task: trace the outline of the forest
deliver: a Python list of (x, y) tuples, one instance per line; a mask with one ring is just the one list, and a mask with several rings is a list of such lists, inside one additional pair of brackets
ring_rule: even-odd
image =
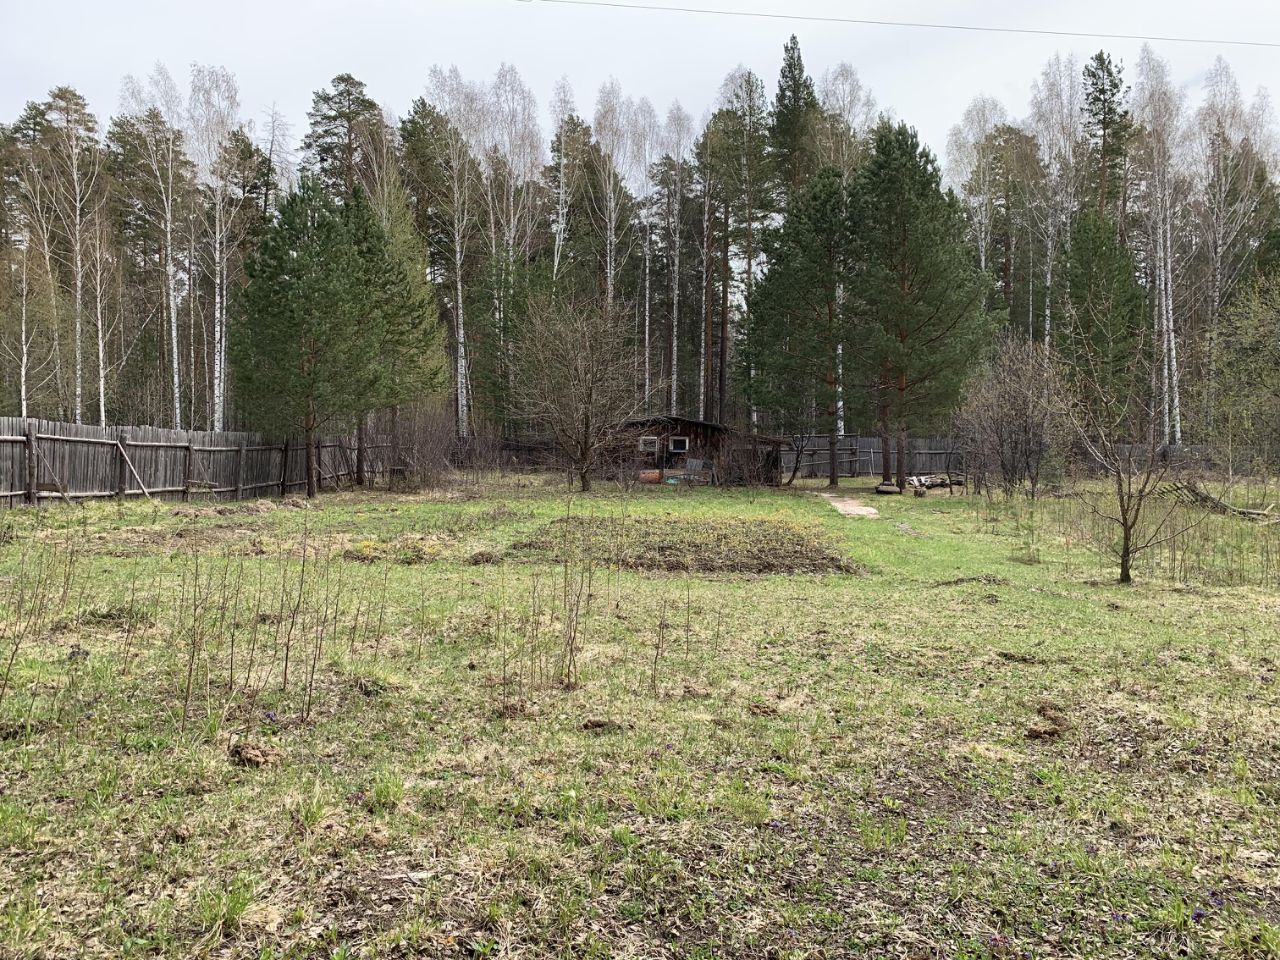
[[(1038, 343), (1076, 369), (1123, 366), (1140, 382), (1144, 430), (1166, 446), (1232, 444), (1269, 457), (1277, 449), (1280, 232), (1274, 120), (1265, 94), (1243, 95), (1225, 59), (1209, 65), (1202, 90), (1183, 90), (1150, 47), (1130, 66), (1101, 51), (1086, 61), (1056, 55), (1031, 82), (1026, 116), (978, 95), (941, 145), (928, 146), (843, 63), (810, 74), (794, 36), (785, 46), (776, 85), (740, 66), (726, 75), (712, 111), (697, 121), (677, 102), (662, 109), (608, 81), (587, 106), (562, 79), (545, 110), (511, 64), (489, 79), (465, 79), (456, 68), (431, 67), (423, 95), (394, 113), (348, 73), (316, 91), (301, 140), (277, 112), (258, 122), (242, 115), (235, 77), (223, 68), (194, 65), (185, 88), (160, 64), (148, 78), (125, 77), (119, 109), (107, 118), (69, 85), (49, 91), (0, 132), (0, 413), (87, 423), (308, 432), (402, 404), (427, 402), (449, 411), (457, 436), (538, 434), (539, 381), (566, 379), (529, 341), (546, 338), (547, 317), (593, 308), (609, 318), (592, 329), (613, 360), (595, 374), (615, 384), (614, 415), (667, 412), (779, 434), (878, 432), (887, 444), (914, 431), (953, 429), (952, 417), (1008, 348)], [(283, 283), (290, 259), (306, 247), (314, 282)]]

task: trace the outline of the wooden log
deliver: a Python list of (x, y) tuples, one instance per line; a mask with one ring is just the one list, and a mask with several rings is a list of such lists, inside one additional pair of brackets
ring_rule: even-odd
[(190, 445), (184, 442), (152, 441), (129, 441), (128, 446), (143, 448), (182, 449)]
[(56, 442), (114, 446), (117, 442), (113, 439), (95, 437), (75, 436), (68, 436), (57, 434), (37, 434), (37, 439), (48, 440)]
[[(152, 500), (152, 492), (164, 492), (162, 491), (149, 491), (144, 482), (140, 474), (136, 469), (128, 456), (125, 448), (127, 443), (123, 441), (118, 444), (119, 452), (124, 464), (138, 482), (141, 494)], [(125, 495), (127, 485), (121, 480), (121, 496)]]

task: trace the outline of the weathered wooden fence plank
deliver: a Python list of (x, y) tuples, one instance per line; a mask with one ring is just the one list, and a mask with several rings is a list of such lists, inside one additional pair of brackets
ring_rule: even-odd
[[(296, 440), (272, 445), (260, 434), (240, 432), (180, 431), (154, 427), (103, 427), (15, 417), (0, 417), (0, 505), (12, 506), (18, 500), (33, 505), (52, 498), (68, 499), (139, 496), (188, 499), (194, 494), (239, 499), (273, 491), (286, 495), (306, 487), (306, 456), (299, 456)], [(319, 445), (319, 471), (323, 485), (340, 485), (352, 479), (347, 437), (327, 437)], [(388, 442), (375, 442), (372, 433), (366, 459), (368, 477), (385, 476), (390, 470), (382, 451), (393, 446)]]

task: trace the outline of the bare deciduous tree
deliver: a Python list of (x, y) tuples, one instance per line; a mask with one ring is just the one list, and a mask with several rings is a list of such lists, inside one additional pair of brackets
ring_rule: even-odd
[[(1133, 560), (1143, 552), (1178, 536), (1199, 520), (1179, 526), (1174, 519), (1176, 501), (1159, 499), (1160, 488), (1170, 469), (1171, 457), (1157, 424), (1163, 418), (1158, 397), (1150, 393), (1147, 375), (1163, 364), (1158, 344), (1153, 344), (1153, 332), (1140, 325), (1136, 331), (1122, 331), (1119, 336), (1099, 336), (1097, 326), (1092, 336), (1078, 338), (1071, 353), (1073, 362), (1062, 365), (1057, 378), (1061, 407), (1076, 448), (1084, 452), (1084, 482), (1077, 494), (1093, 514), (1115, 533), (1101, 538), (1099, 546), (1118, 562), (1120, 584), (1131, 584)], [(1100, 472), (1103, 483), (1093, 480)]]
[(1042, 491), (1045, 469), (1053, 454), (1064, 452), (1069, 437), (1058, 399), (1062, 393), (1054, 363), (1041, 343), (1007, 333), (995, 358), (974, 377), (955, 422), (964, 451), (966, 468), (976, 488), (983, 485), (990, 489), (994, 483), (1006, 497), (1020, 491), (1035, 499)]
[(527, 322), (517, 345), (521, 374), (514, 391), (522, 417), (535, 429), (549, 435), (577, 477), (582, 491), (590, 490), (591, 476), (607, 446), (618, 438), (628, 421), (638, 414), (645, 398), (634, 387), (634, 345), (624, 314), (600, 299), (563, 302), (541, 297), (531, 302)]

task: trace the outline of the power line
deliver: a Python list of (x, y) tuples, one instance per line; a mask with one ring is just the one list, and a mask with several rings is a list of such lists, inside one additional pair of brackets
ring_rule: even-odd
[(1006, 34), (1160, 42), (1267, 48), (1280, 48), (1280, 42), (1108, 33), (923, 22), (899, 21), (798, 14), (716, 9), (685, 6), (668, 6), (645, 3), (629, 3), (616, 0), (538, 0), (538, 2), (572, 6), (607, 8), (638, 11), (713, 15), (733, 17), (837, 24), (996, 33)]

